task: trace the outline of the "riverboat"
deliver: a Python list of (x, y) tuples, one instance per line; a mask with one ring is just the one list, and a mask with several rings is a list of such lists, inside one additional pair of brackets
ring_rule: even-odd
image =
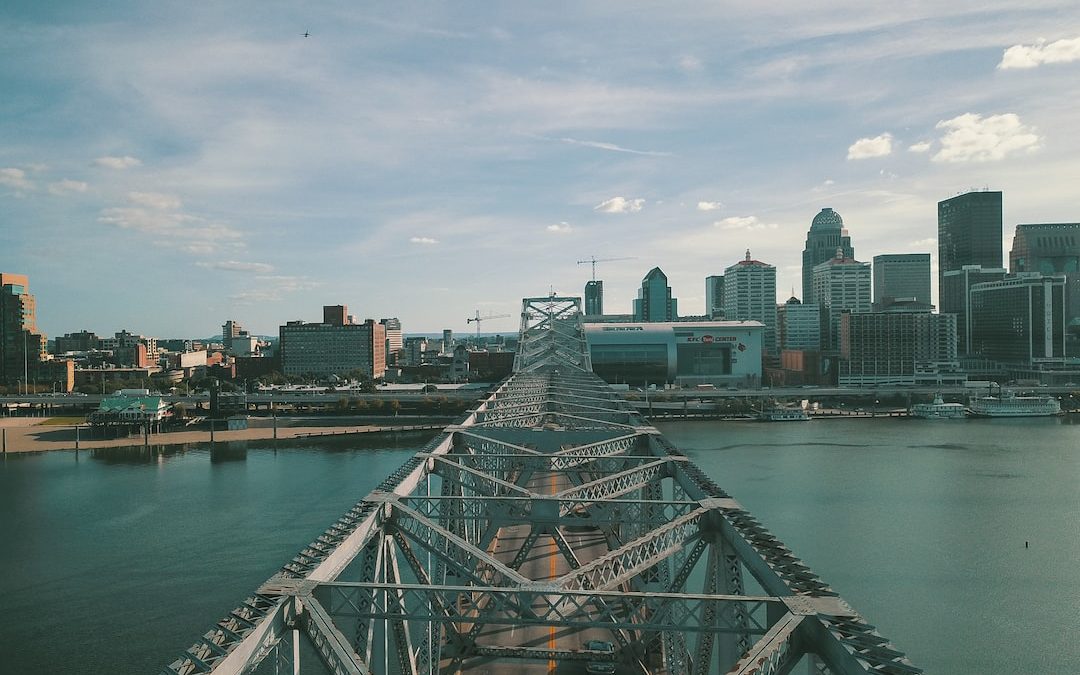
[(973, 398), (970, 402), (968, 413), (974, 417), (1035, 417), (1060, 415), (1062, 411), (1059, 402), (1053, 397), (1044, 395), (1018, 396), (1010, 392), (1005, 392), (998, 396), (985, 396)]
[(924, 419), (955, 419), (965, 417), (965, 407), (959, 403), (946, 403), (938, 393), (931, 403), (917, 403), (911, 406), (910, 412), (913, 417)]
[(772, 422), (789, 421), (807, 421), (811, 418), (803, 408), (778, 408), (780, 407), (763, 410), (758, 414), (758, 419), (762, 421)]

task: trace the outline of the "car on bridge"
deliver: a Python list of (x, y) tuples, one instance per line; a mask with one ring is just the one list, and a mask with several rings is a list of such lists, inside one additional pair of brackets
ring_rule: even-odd
[[(615, 673), (616, 669), (614, 661), (594, 661), (588, 663), (586, 667), (586, 672), (590, 674), (600, 674), (609, 675)], [(587, 650), (614, 654), (614, 646), (612, 642), (596, 640), (592, 640), (587, 642), (585, 646)]]

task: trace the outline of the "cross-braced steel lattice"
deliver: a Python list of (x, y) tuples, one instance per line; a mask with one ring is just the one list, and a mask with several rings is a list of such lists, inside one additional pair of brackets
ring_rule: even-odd
[(550, 297), (523, 300), (520, 348), (512, 375), (458, 425), (451, 426), (390, 476), (168, 666), (165, 673), (302, 672), (379, 673), (583, 672), (582, 662), (609, 663), (620, 673), (786, 673), (806, 661), (812, 672), (901, 674), (921, 672), (735, 501), (593, 375), (580, 320), (580, 298)]

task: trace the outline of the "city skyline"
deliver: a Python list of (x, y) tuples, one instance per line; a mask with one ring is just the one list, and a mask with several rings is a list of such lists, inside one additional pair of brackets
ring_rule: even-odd
[[(1015, 224), (1076, 222), (1070, 183), (1080, 163), (1070, 104), (1080, 89), (1080, 36), (1080, 7), (957, 3), (946, 9), (875, 9), (853, 2), (791, 7), (669, 9), (609, 3), (538, 8), (353, 8), (341, 2), (311, 10), (247, 3), (198, 8), (15, 2), (0, 9), (0, 28), (6, 35), (0, 74), (8, 94), (0, 129), (7, 141), (0, 151), (0, 269), (27, 275), (39, 305), (38, 324), (50, 338), (84, 329), (107, 335), (122, 329), (166, 337), (213, 335), (224, 320), (236, 319), (254, 333), (273, 335), (286, 320), (318, 320), (313, 307), (347, 303), (358, 319), (398, 316), (407, 332), (467, 331), (472, 312), (512, 313), (520, 298), (548, 290), (579, 296), (590, 275), (579, 259), (636, 255), (640, 260), (600, 264), (607, 312), (629, 313), (641, 278), (651, 267), (663, 268), (684, 315), (704, 314), (703, 280), (739, 260), (746, 248), (777, 269), (778, 301), (801, 285), (800, 252), (812, 218), (824, 207), (841, 214), (860, 261), (891, 253), (931, 253), (937, 298), (937, 202), (973, 188), (1004, 192), (1003, 255), (1008, 254)], [(513, 317), (483, 328), (512, 333), (518, 321)]]

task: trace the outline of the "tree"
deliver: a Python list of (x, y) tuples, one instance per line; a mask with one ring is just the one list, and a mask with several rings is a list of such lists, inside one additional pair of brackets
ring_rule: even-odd
[(394, 416), (397, 416), (400, 409), (401, 405), (400, 401), (396, 399), (389, 400), (389, 409), (393, 412)]

